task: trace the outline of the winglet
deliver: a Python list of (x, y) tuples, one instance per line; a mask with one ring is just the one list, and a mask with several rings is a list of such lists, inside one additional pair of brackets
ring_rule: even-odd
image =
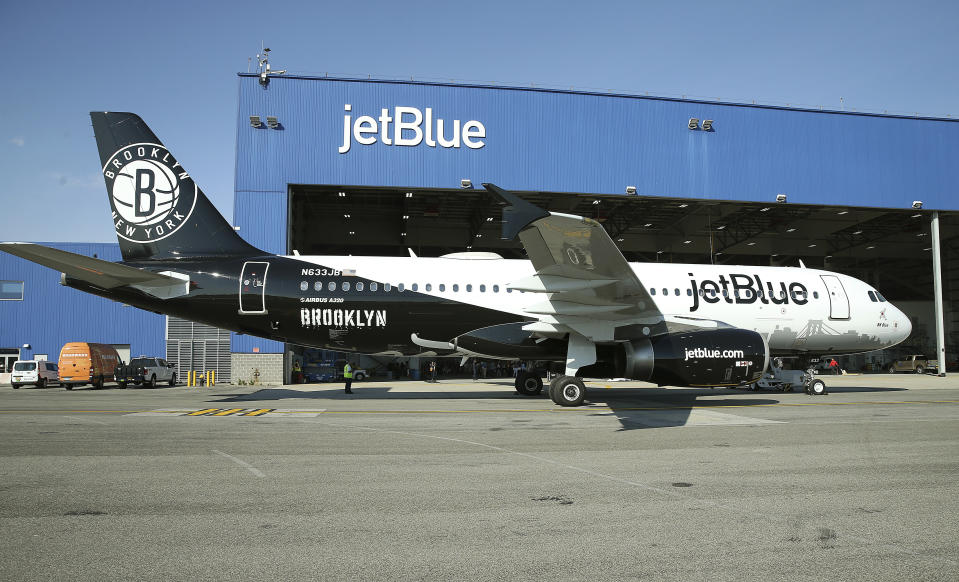
[(503, 226), (501, 238), (505, 240), (514, 240), (519, 232), (538, 219), (548, 217), (550, 213), (491, 183), (482, 183), (483, 187), (488, 191), (498, 196), (509, 205), (503, 209)]

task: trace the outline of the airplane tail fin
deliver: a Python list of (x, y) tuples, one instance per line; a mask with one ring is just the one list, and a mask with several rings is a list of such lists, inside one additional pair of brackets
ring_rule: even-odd
[(198, 187), (190, 176), (139, 116), (132, 113), (108, 112), (90, 112), (118, 240), (124, 261), (213, 256), (262, 254), (257, 249), (242, 239)]

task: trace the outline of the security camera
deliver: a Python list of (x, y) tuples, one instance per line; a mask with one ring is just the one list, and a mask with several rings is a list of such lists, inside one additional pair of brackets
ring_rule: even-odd
[(776, 201), (779, 203), (785, 203), (787, 200), (787, 196), (784, 194), (778, 194), (776, 197)]
[(473, 188), (472, 187), (472, 183), (470, 179), (462, 179), (461, 182), (461, 187), (465, 189)]
[(634, 195), (638, 192), (635, 186), (627, 186), (625, 190), (627, 195)]
[(915, 200), (917, 201), (913, 201), (912, 206), (913, 209), (921, 209), (923, 206), (923, 202), (919, 200)]

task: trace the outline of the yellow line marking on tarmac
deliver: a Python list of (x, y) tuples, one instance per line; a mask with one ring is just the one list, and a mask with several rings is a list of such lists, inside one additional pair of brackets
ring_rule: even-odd
[(242, 408), (235, 408), (233, 409), (224, 409), (218, 412), (213, 413), (207, 415), (209, 416), (228, 416), (238, 412), (246, 410)]
[(254, 410), (240, 414), (239, 416), (259, 416), (270, 412), (276, 409), (258, 409)]
[(206, 415), (223, 409), (215, 408), (209, 408), (207, 409), (200, 410), (186, 414), (189, 416), (199, 416)]

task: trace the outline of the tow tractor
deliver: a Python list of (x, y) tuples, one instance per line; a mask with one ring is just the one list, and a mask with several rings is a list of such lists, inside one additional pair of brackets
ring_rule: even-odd
[(751, 390), (764, 390), (788, 392), (792, 392), (796, 386), (802, 386), (806, 393), (812, 395), (824, 395), (828, 393), (824, 381), (815, 377), (813, 368), (802, 370), (783, 369), (782, 358), (775, 358), (771, 364), (769, 370), (763, 374), (762, 378), (749, 386)]

